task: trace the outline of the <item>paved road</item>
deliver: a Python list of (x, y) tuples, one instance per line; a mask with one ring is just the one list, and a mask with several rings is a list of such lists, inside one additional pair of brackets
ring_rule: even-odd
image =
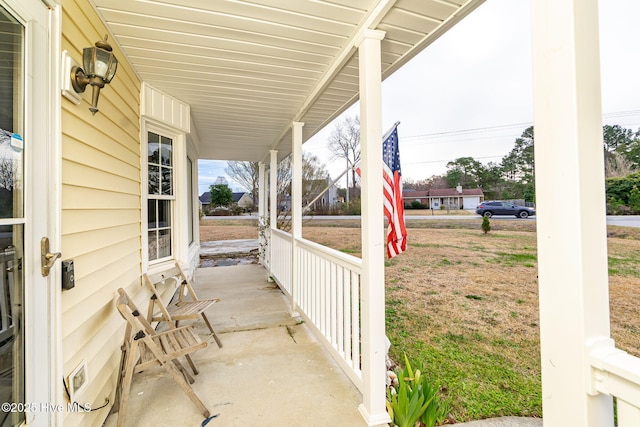
[[(429, 215), (406, 215), (406, 221), (417, 220), (453, 220), (476, 219), (480, 219), (479, 215), (437, 215), (433, 216)], [(640, 216), (607, 216), (607, 224), (612, 225), (632, 227), (640, 227)], [(230, 220), (257, 219), (258, 215), (243, 215), (241, 216), (206, 216), (202, 219), (215, 220)], [(360, 216), (307, 216), (303, 219), (326, 220), (359, 220)], [(524, 220), (515, 218), (510, 216), (493, 216), (492, 220), (534, 221), (536, 221), (535, 216)]]
[(632, 227), (640, 227), (640, 216), (607, 216), (607, 224), (612, 225)]

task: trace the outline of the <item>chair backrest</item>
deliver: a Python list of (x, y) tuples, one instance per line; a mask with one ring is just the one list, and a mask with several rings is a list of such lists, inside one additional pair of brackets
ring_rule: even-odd
[(118, 288), (119, 297), (116, 304), (117, 308), (121, 315), (128, 323), (130, 328), (136, 331), (144, 329), (149, 335), (155, 335), (155, 331), (151, 325), (144, 316), (142, 316), (140, 312), (123, 288)]
[(199, 299), (196, 294), (191, 282), (184, 271), (177, 262), (175, 267), (179, 270), (180, 274), (179, 275), (181, 279), (181, 283), (180, 284), (181, 288), (179, 294), (179, 301), (182, 301), (185, 294), (185, 288), (193, 301), (198, 301)]
[(160, 301), (160, 291), (157, 286), (159, 284), (163, 282), (167, 279), (174, 278), (177, 280), (179, 289), (178, 294), (178, 301), (182, 302), (186, 292), (194, 302), (199, 300), (186, 274), (177, 261), (172, 267), (157, 273), (151, 274), (143, 273), (143, 281), (152, 294)]

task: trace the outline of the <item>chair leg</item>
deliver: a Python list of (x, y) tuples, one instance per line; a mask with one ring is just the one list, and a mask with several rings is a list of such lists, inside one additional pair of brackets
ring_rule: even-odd
[(120, 394), (118, 415), (117, 420), (117, 427), (123, 427), (125, 422), (126, 413), (131, 384), (135, 365), (138, 346), (138, 342), (134, 340), (131, 345), (127, 353), (123, 380), (122, 381), (122, 389)]
[[(195, 376), (199, 374), (199, 370), (197, 368), (190, 355), (185, 355), (185, 357), (191, 368)], [(185, 344), (183, 340), (181, 339), (179, 335), (174, 338), (179, 341), (181, 345)], [(192, 383), (194, 382), (190, 375), (188, 376), (188, 380), (191, 384)], [(178, 321), (175, 321), (175, 327), (178, 328)], [(167, 345), (163, 341), (163, 346)]]
[(198, 369), (196, 368), (195, 364), (191, 358), (191, 356), (189, 355), (185, 355), (185, 357), (191, 368), (194, 373), (194, 375), (198, 375), (199, 373)]
[(185, 367), (176, 359), (173, 360), (174, 365), (176, 365), (177, 369), (182, 373), (185, 378), (185, 380), (192, 384), (195, 382), (195, 379), (190, 375)]
[(120, 361), (119, 366), (117, 382), (114, 400), (114, 403), (109, 413), (117, 413), (119, 410), (120, 401), (120, 397), (122, 392), (122, 382), (124, 374), (126, 361), (127, 361), (127, 355), (128, 353), (126, 349), (126, 345), (124, 343), (121, 347), (121, 352), (122, 352)]
[(213, 327), (204, 313), (201, 313), (202, 316), (205, 323), (211, 332), (219, 348), (222, 348), (223, 346)]
[(160, 349), (148, 336), (142, 339), (144, 339), (150, 349), (154, 354), (163, 367), (167, 370), (189, 398), (205, 417), (209, 417), (210, 413), (209, 411), (190, 386), (173, 363), (168, 363), (170, 362)]

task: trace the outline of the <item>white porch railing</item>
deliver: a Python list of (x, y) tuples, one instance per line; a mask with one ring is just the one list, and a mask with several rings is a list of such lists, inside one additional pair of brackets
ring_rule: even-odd
[(271, 274), (280, 286), (293, 300), (299, 311), (300, 316), (305, 320), (355, 385), (362, 391), (360, 324), (360, 293), (361, 259), (343, 253), (304, 239), (296, 239), (297, 276), (293, 282), (293, 293), (291, 282), (292, 235), (278, 230), (272, 230), (271, 239)]
[(360, 291), (361, 259), (343, 253), (307, 240), (299, 239), (296, 243), (298, 265), (296, 285), (295, 300), (304, 318), (316, 331), (325, 345), (358, 388), (362, 390), (362, 377), (360, 359)]
[(286, 293), (291, 294), (292, 252), (292, 236), (288, 233), (276, 229), (272, 229), (270, 239), (268, 251), (270, 251), (270, 255), (269, 259), (271, 275), (276, 282)]
[(617, 427), (631, 427), (640, 426), (640, 359), (614, 347), (613, 340), (609, 339), (601, 339), (591, 348), (596, 348), (590, 353), (591, 375), (591, 394), (600, 393), (617, 398)]

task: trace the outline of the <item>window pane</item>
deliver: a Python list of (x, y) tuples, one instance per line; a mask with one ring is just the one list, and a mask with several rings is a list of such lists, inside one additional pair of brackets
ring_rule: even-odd
[(159, 164), (160, 137), (156, 133), (148, 132), (148, 162), (156, 164)]
[(169, 166), (173, 165), (172, 164), (172, 140), (168, 138), (162, 136), (161, 141), (162, 165)]
[(171, 214), (170, 210), (171, 206), (171, 201), (165, 200), (158, 200), (158, 228), (162, 228), (171, 227)]
[[(24, 333), (23, 328), (24, 322), (23, 309), (24, 303), (23, 292), (22, 243), (24, 231), (23, 225), (8, 226), (0, 226), (0, 369), (3, 373), (3, 378), (0, 382), (0, 391), (5, 402), (24, 402)], [(13, 416), (6, 417), (0, 425), (5, 426), (21, 425), (25, 415), (17, 411)]]
[(173, 195), (172, 182), (172, 175), (173, 169), (171, 168), (162, 167), (162, 194), (165, 195)]
[[(25, 30), (3, 6), (4, 2), (0, 2), (0, 211), (0, 217), (23, 219), (23, 167), (24, 145), (22, 141), (24, 134), (24, 91), (25, 72), (24, 65)], [(17, 404), (17, 411), (12, 413), (5, 411), (0, 417), (0, 426), (25, 425), (24, 405), (25, 399), (25, 349), (24, 340), (25, 334), (23, 261), (25, 228), (23, 224), (0, 226), (0, 394), (2, 401)]]
[(171, 255), (171, 230), (164, 229), (158, 232), (159, 237), (158, 240), (158, 258), (162, 258), (167, 257)]
[(156, 229), (157, 227), (157, 209), (156, 200), (152, 199), (148, 200), (148, 228), (149, 230)]
[(161, 194), (159, 193), (160, 181), (159, 183), (160, 177), (160, 170), (158, 166), (148, 165), (148, 193), (154, 195)]
[(155, 231), (149, 231), (148, 234), (148, 256), (150, 261), (155, 260), (158, 258), (157, 250), (158, 246), (157, 232)]
[(22, 182), (23, 160), (23, 150), (16, 152), (12, 147), (14, 139), (21, 137), (0, 128), (0, 218), (19, 218), (23, 217), (23, 193)]
[(148, 135), (148, 142), (158, 144), (160, 141), (160, 137), (158, 134), (151, 132), (149, 132)]

